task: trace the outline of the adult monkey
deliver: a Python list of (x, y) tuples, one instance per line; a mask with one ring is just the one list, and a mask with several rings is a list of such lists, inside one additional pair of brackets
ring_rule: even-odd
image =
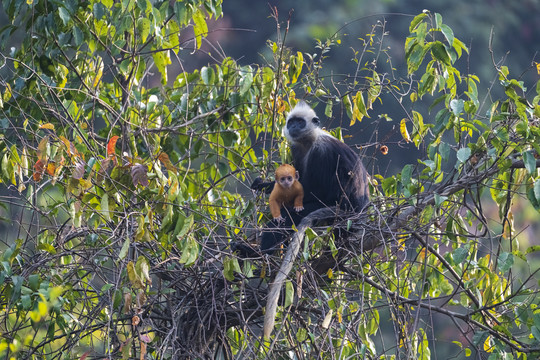
[[(337, 206), (343, 210), (359, 212), (369, 203), (368, 175), (358, 155), (348, 146), (320, 128), (320, 121), (313, 109), (303, 101), (300, 101), (287, 116), (286, 125), (283, 132), (290, 146), (294, 166), (298, 170), (304, 189), (304, 210), (297, 213), (286, 208), (282, 209), (282, 215), (285, 219), (284, 223), (277, 224), (271, 220), (263, 231), (261, 242), (261, 252), (266, 253), (272, 253), (286, 238), (293, 224), (298, 225), (303, 217), (316, 210), (326, 207)], [(250, 188), (259, 191), (263, 190), (268, 193), (272, 190), (274, 182), (263, 183), (259, 177), (254, 182)]]

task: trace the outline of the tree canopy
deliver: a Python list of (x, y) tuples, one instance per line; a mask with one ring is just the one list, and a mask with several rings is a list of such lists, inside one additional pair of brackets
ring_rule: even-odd
[[(274, 10), (271, 14), (279, 26), (276, 41), (267, 41), (271, 56), (264, 64), (241, 65), (230, 56), (187, 72), (182, 59), (199, 52), (208, 34), (208, 23), (222, 16), (222, 0), (155, 1), (141, 0), (32, 1), (2, 0), (10, 22), (0, 30), (0, 172), (3, 219), (0, 276), (0, 358), (94, 359), (305, 358), (429, 359), (438, 357), (508, 359), (532, 359), (540, 355), (540, 325), (537, 246), (522, 234), (532, 230), (515, 224), (526, 215), (537, 220), (540, 207), (540, 83), (526, 84), (507, 67), (493, 61), (497, 82), (483, 84), (476, 75), (460, 72), (456, 66), (470, 51), (438, 13), (426, 11), (412, 17), (403, 46), (404, 68), (396, 69), (387, 51), (384, 21), (375, 21), (369, 34), (357, 34), (363, 45), (354, 51), (355, 73), (335, 75), (324, 70), (330, 48), (340, 46), (340, 33), (319, 41), (313, 51), (303, 53), (286, 46), (289, 22)], [(282, 253), (258, 258), (239, 258), (231, 243), (255, 243), (269, 215), (266, 198), (248, 189), (255, 176), (269, 177), (276, 164), (288, 161), (287, 144), (280, 136), (286, 112), (303, 98), (327, 117), (346, 125), (326, 129), (364, 156), (364, 163), (396, 153), (408, 143), (422, 155), (394, 174), (378, 174), (369, 166), (372, 205), (361, 214), (350, 214), (331, 224), (319, 221), (316, 213), (301, 224)], [(390, 122), (393, 133), (374, 136), (370, 143), (354, 143), (353, 130), (370, 125), (374, 132)], [(372, 116), (374, 108), (397, 107), (402, 117)], [(490, 98), (492, 87), (501, 87), (504, 97)], [(263, 323), (271, 325), (264, 336)]]

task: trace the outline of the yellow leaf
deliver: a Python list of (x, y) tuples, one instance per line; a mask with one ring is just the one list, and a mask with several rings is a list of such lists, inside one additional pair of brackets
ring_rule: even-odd
[(201, 10), (199, 10), (194, 13), (192, 18), (194, 23), (194, 27), (193, 27), (196, 43), (196, 47), (198, 50), (201, 46), (202, 42), (202, 37), (206, 37), (208, 33), (208, 29), (204, 14)]
[(485, 341), (483, 345), (484, 351), (489, 353), (493, 351), (493, 349), (490, 343), (491, 343), (491, 336), (488, 336)]
[(364, 100), (363, 94), (360, 90), (355, 96), (353, 100), (354, 100), (353, 105), (353, 114), (350, 125), (351, 126), (353, 126), (357, 119), (359, 122), (362, 121), (363, 117), (367, 117), (369, 118)]
[(99, 63), (97, 66), (97, 69), (95, 79), (94, 77), (93, 87), (96, 88), (100, 81), (102, 77), (103, 73), (103, 61), (99, 60), (98, 59)]
[(46, 316), (48, 312), (48, 308), (46, 303), (44, 302), (39, 302), (38, 305), (38, 309), (39, 313), (42, 317)]
[(127, 264), (127, 271), (129, 280), (134, 288), (143, 289), (144, 289), (145, 286), (142, 280), (136, 272), (135, 268), (135, 264), (131, 261)]
[(47, 124), (43, 124), (38, 128), (42, 129), (46, 129), (53, 130), (55, 129), (53, 124), (49, 123), (45, 123)]
[(536, 66), (537, 72), (540, 76), (540, 63), (536, 62), (535, 64)]
[(400, 131), (403, 138), (407, 143), (411, 142), (411, 139), (406, 126), (407, 119), (405, 118), (404, 117), (401, 121), (400, 126)]
[(327, 329), (329, 327), (332, 317), (333, 311), (331, 308), (328, 313), (326, 315), (321, 325), (321, 326), (323, 329)]

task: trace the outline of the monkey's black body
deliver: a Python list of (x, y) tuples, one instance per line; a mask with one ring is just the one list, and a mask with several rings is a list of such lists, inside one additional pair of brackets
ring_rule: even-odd
[[(300, 102), (291, 112), (288, 116), (284, 134), (289, 142), (293, 159), (293, 164), (299, 172), (300, 180), (304, 189), (304, 210), (298, 213), (289, 207), (284, 207), (281, 212), (286, 222), (278, 224), (271, 220), (263, 231), (260, 250), (264, 253), (271, 253), (286, 239), (290, 232), (293, 224), (298, 225), (303, 217), (320, 208), (336, 206), (344, 210), (359, 212), (369, 203), (369, 193), (367, 173), (359, 157), (351, 148), (319, 128), (319, 120), (313, 110), (304, 102)], [(259, 178), (251, 185), (254, 190), (263, 190), (267, 193), (271, 192), (274, 182), (262, 183)]]

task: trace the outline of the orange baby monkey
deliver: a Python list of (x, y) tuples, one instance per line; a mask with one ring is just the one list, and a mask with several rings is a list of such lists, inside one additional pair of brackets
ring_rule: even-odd
[(303, 200), (304, 194), (303, 187), (298, 180), (299, 180), (299, 174), (293, 166), (287, 164), (283, 164), (277, 168), (275, 175), (275, 184), (269, 198), (269, 204), (272, 216), (276, 221), (280, 222), (285, 219), (281, 216), (281, 207), (285, 205), (293, 205), (295, 211), (299, 212), (303, 210)]

